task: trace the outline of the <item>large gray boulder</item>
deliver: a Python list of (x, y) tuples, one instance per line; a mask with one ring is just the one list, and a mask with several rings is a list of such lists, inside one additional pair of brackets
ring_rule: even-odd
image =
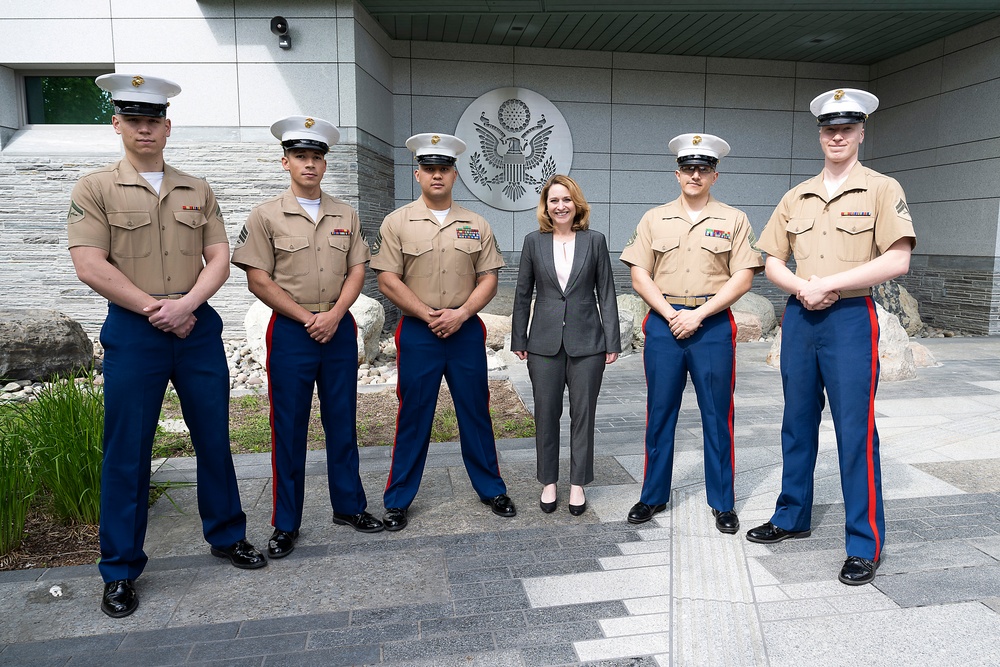
[(889, 281), (875, 287), (873, 291), (873, 298), (883, 308), (897, 317), (908, 336), (916, 335), (923, 329), (923, 323), (919, 315), (918, 302), (911, 296), (907, 290), (895, 281)]
[(511, 317), (507, 315), (492, 314), (480, 311), (479, 316), (483, 322), (486, 328), (486, 347), (494, 351), (503, 349), (505, 346), (505, 341), (509, 340), (511, 332)]
[[(362, 294), (349, 310), (357, 323), (358, 363), (371, 363), (379, 353), (379, 339), (385, 318), (383, 306), (375, 300)], [(256, 362), (266, 368), (267, 351), (265, 338), (267, 329), (272, 313), (270, 308), (256, 299), (248, 310), (244, 320), (244, 324), (248, 342), (251, 348), (251, 354)]]
[(630, 354), (633, 350), (633, 341), (634, 319), (631, 313), (623, 311), (619, 311), (618, 316), (619, 320), (620, 338), (622, 351), (620, 355), (624, 356)]
[[(620, 319), (624, 319), (622, 316), (626, 314), (631, 316), (633, 324), (632, 329), (632, 346), (636, 348), (644, 347), (644, 334), (642, 330), (642, 324), (649, 311), (648, 305), (638, 296), (631, 294), (622, 294), (617, 297), (617, 303)], [(624, 348), (626, 342), (623, 337), (622, 344)]]
[(738, 326), (738, 342), (756, 340), (771, 333), (774, 329), (777, 323), (774, 306), (768, 299), (748, 291), (730, 307)]
[(0, 378), (38, 381), (50, 379), (54, 375), (75, 375), (83, 368), (90, 368), (94, 360), (93, 343), (87, 335), (80, 324), (56, 310), (0, 308)]

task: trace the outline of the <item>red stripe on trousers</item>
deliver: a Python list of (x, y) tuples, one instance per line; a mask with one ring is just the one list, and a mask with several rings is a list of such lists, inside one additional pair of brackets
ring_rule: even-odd
[(867, 298), (867, 304), (869, 315), (871, 338), (871, 369), (867, 432), (866, 439), (866, 453), (868, 492), (868, 518), (875, 540), (875, 554), (873, 560), (877, 561), (880, 557), (881, 541), (877, 526), (876, 517), (877, 508), (876, 501), (876, 491), (874, 473), (874, 453), (875, 409), (874, 405), (875, 397), (875, 389), (878, 378), (878, 361), (879, 357), (878, 344), (878, 325), (876, 308), (873, 299)]

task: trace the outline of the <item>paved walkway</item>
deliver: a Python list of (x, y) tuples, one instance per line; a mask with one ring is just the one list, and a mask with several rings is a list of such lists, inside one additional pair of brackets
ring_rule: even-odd
[[(513, 519), (494, 518), (472, 493), (456, 444), (435, 444), (406, 531), (365, 536), (331, 522), (322, 452), (311, 452), (304, 524), (296, 553), (259, 571), (238, 571), (210, 555), (202, 542), (192, 488), (177, 488), (153, 507), (147, 541), (150, 565), (139, 581), (140, 609), (128, 619), (110, 620), (98, 611), (101, 581), (94, 566), (0, 573), (0, 665), (330, 665), (457, 666), (876, 665), (1000, 665), (1000, 339), (967, 338), (923, 341), (942, 365), (920, 370), (918, 380), (881, 385), (878, 402), (888, 533), (883, 564), (873, 585), (848, 588), (835, 580), (843, 559), (843, 516), (832, 423), (823, 422), (812, 537), (765, 547), (745, 541), (744, 530), (768, 519), (779, 488), (781, 395), (778, 373), (764, 364), (767, 344), (740, 344), (737, 389), (737, 506), (744, 529), (736, 536), (718, 534), (705, 501), (701, 470), (700, 425), (693, 392), (688, 391), (680, 420), (672, 503), (656, 520), (637, 528), (622, 520), (639, 495), (645, 391), (640, 356), (627, 357), (610, 367), (600, 402), (596, 479), (588, 489), (589, 511), (577, 519), (566, 512), (568, 485), (560, 483), (560, 510), (548, 516), (537, 509), (533, 440), (501, 441), (501, 465), (520, 513)], [(263, 547), (268, 536), (271, 501), (268, 455), (248, 455), (236, 462), (252, 541)], [(363, 475), (373, 513), (379, 514), (389, 455), (387, 447), (362, 450)], [(168, 461), (156, 477), (177, 481), (192, 480), (191, 460)], [(530, 388), (523, 365), (510, 376), (530, 405)]]

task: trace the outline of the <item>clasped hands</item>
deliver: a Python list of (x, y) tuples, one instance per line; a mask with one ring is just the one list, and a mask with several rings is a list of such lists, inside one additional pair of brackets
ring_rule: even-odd
[(155, 327), (162, 331), (175, 334), (179, 338), (186, 338), (194, 328), (197, 318), (182, 299), (161, 299), (150, 305), (143, 308), (143, 312), (147, 314), (149, 322)]
[(840, 299), (840, 292), (837, 290), (831, 290), (826, 285), (824, 279), (812, 275), (809, 279), (801, 285), (796, 294), (798, 299), (807, 310), (822, 310), (828, 308)]
[(431, 331), (439, 338), (443, 339), (448, 337), (458, 331), (468, 318), (463, 308), (444, 308), (442, 309), (434, 309), (429, 312), (426, 320)]

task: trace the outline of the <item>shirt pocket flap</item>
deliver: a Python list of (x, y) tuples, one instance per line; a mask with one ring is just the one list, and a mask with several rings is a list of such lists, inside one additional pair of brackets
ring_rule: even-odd
[(661, 238), (656, 238), (652, 240), (651, 245), (652, 250), (656, 252), (666, 252), (677, 249), (679, 247), (680, 237), (663, 237)]
[(433, 241), (428, 239), (429, 240), (408, 241), (402, 242), (401, 249), (403, 254), (411, 256), (419, 256), (428, 252), (433, 249)]
[(838, 229), (849, 234), (857, 234), (870, 231), (875, 227), (875, 220), (873, 216), (843, 216), (836, 224)]
[(181, 210), (183, 211), (176, 211), (173, 213), (176, 220), (182, 224), (193, 229), (198, 228), (206, 224), (207, 220), (201, 211)]
[(108, 223), (114, 227), (129, 230), (146, 226), (151, 224), (151, 218), (148, 211), (125, 211), (121, 212), (108, 212)]
[(342, 251), (348, 251), (350, 247), (351, 237), (343, 235), (332, 235), (328, 237), (330, 247)]
[(702, 248), (714, 254), (718, 254), (731, 251), (732, 247), (732, 241), (729, 239), (714, 237), (704, 237), (701, 242)]
[(473, 239), (455, 239), (455, 248), (468, 254), (473, 254), (482, 250), (482, 245), (481, 241)]
[(815, 222), (815, 218), (793, 218), (788, 221), (786, 229), (788, 233), (795, 234), (799, 234), (807, 231), (813, 228)]
[(274, 247), (278, 250), (289, 252), (293, 252), (304, 249), (308, 247), (308, 239), (304, 236), (283, 236), (274, 238)]

